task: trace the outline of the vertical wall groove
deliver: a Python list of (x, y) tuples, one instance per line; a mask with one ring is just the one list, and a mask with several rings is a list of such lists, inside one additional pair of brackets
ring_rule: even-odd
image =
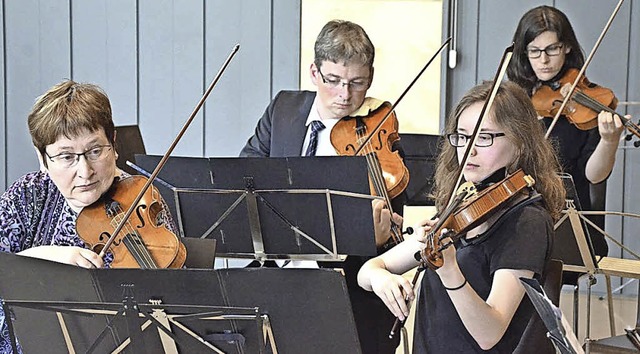
[(69, 71), (71, 80), (75, 80), (74, 73), (74, 67), (73, 63), (74, 59), (73, 33), (74, 28), (73, 23), (73, 11), (72, 7), (73, 0), (69, 0), (68, 5), (69, 27), (69, 60)]
[(2, 152), (0, 160), (0, 164), (2, 165), (2, 173), (0, 177), (0, 186), (4, 192), (9, 185), (8, 174), (6, 163), (8, 157), (7, 146), (8, 133), (7, 132), (7, 100), (7, 56), (6, 25), (6, 20), (5, 1), (2, 1), (0, 5), (2, 13), (1, 19), (2, 23), (2, 46), (3, 50), (2, 57), (2, 97), (3, 101), (2, 116)]

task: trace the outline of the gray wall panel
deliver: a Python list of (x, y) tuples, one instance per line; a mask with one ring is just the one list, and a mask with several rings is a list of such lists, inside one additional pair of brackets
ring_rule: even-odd
[[(458, 23), (457, 32), (457, 64), (454, 69), (447, 68), (446, 76), (445, 76), (448, 88), (445, 92), (447, 102), (444, 108), (447, 114), (457, 103), (467, 90), (477, 83), (477, 74), (478, 38), (477, 34), (478, 28), (478, 23), (479, 1), (459, 0), (457, 18)], [(447, 115), (443, 115), (440, 126), (445, 127), (444, 120)], [(447, 61), (443, 60), (443, 65), (447, 65)]]
[(137, 51), (136, 28), (136, 0), (114, 0), (110, 1), (96, 0), (72, 1), (72, 73), (74, 79), (99, 85), (106, 91), (111, 101), (114, 120), (116, 125), (128, 125), (137, 124)]
[(7, 149), (7, 180), (13, 181), (26, 172), (37, 169), (38, 165), (26, 127), (26, 118), (35, 98), (49, 87), (65, 78), (70, 77), (70, 38), (69, 4), (68, 0), (28, 0), (24, 1), (5, 1), (6, 37), (6, 73)]
[[(147, 152), (151, 154), (164, 154), (172, 141), (177, 135), (198, 101), (202, 93), (203, 52), (202, 48), (203, 28), (203, 2), (186, 0), (140, 0), (139, 5), (139, 95), (140, 99), (139, 122)], [(202, 144), (202, 111), (198, 116), (175, 149), (173, 155), (201, 156), (203, 151)]]
[(247, 139), (252, 133), (255, 125), (271, 98), (271, 47), (272, 29), (271, 16), (266, 16), (272, 12), (271, 2), (266, 1), (258, 2), (246, 0), (231, 2), (221, 0), (207, 2), (206, 15), (207, 80), (210, 81), (215, 75), (232, 48), (238, 42), (241, 48), (206, 104), (206, 156), (237, 156)]
[[(298, 89), (300, 85), (300, 75), (299, 70), (291, 70), (300, 66), (300, 40), (301, 0), (273, 0), (273, 30), (272, 43), (273, 47), (272, 52), (272, 90), (271, 94), (274, 95), (279, 91), (285, 89)], [(309, 63), (302, 63), (302, 67), (308, 67)]]
[[(478, 35), (478, 72), (477, 76), (478, 82), (485, 80), (492, 80), (498, 69), (500, 59), (504, 51), (512, 42), (512, 38), (520, 18), (526, 11), (532, 7), (530, 0), (505, 1), (503, 0), (483, 0), (478, 3), (480, 3)], [(503, 15), (496, 19), (498, 13)]]
[[(629, 47), (627, 43), (629, 31), (630, 12), (631, 2), (626, 1), (621, 8), (611, 25), (586, 72), (586, 76), (592, 81), (612, 89), (619, 98), (623, 99), (626, 85), (626, 71), (628, 51)], [(586, 58), (592, 50), (595, 43), (602, 31), (618, 1), (614, 0), (580, 0), (580, 6), (576, 6), (577, 0), (556, 1), (556, 6), (567, 15), (573, 26)]]

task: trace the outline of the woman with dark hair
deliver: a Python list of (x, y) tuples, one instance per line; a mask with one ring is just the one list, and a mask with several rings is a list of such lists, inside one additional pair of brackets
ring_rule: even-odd
[[(417, 308), (414, 336), (414, 353), (468, 353), (479, 352), (512, 353), (517, 346), (533, 313), (533, 307), (529, 301), (523, 301), (524, 291), (519, 278), (542, 278), (545, 265), (550, 255), (553, 230), (553, 220), (559, 218), (564, 202), (564, 189), (558, 173), (559, 165), (552, 146), (544, 137), (544, 132), (536, 117), (536, 113), (526, 93), (517, 84), (506, 82), (501, 84), (489, 114), (482, 125), (475, 146), (471, 147), (470, 157), (463, 169), (464, 180), (478, 184), (487, 180), (500, 179), (521, 169), (535, 179), (535, 189), (516, 197), (504, 208), (492, 214), (485, 222), (463, 234), (461, 238), (442, 252), (443, 265), (436, 270), (426, 269), (423, 277)], [(409, 313), (407, 301), (415, 296), (411, 285), (401, 274), (419, 265), (413, 255), (425, 248), (425, 234), (431, 231), (436, 221), (425, 219), (417, 229), (418, 238), (409, 238), (385, 253), (367, 262), (357, 275), (360, 286), (378, 295), (396, 317), (403, 321)], [(448, 140), (443, 146), (436, 165), (434, 193), (437, 211), (444, 210), (457, 178), (456, 174), (462, 158), (491, 87), (489, 82), (473, 88), (463, 97), (447, 121), (446, 128)]]
[[(566, 15), (556, 8), (547, 6), (540, 6), (526, 12), (520, 20), (513, 38), (514, 46), (513, 57), (507, 71), (509, 79), (523, 87), (531, 97), (544, 85), (554, 86), (571, 69), (581, 69), (585, 61), (583, 53), (574, 31)], [(606, 180), (612, 171), (623, 125), (619, 117), (603, 111), (598, 116), (598, 127), (588, 130), (580, 130), (567, 119), (561, 117), (551, 131), (550, 137), (558, 149), (560, 161), (564, 171), (571, 175), (575, 184), (578, 198), (583, 209), (591, 211), (590, 184), (597, 184)], [(600, 232), (591, 232), (592, 242), (597, 255), (605, 256), (609, 250), (607, 244)], [(540, 117), (548, 128), (553, 117)]]

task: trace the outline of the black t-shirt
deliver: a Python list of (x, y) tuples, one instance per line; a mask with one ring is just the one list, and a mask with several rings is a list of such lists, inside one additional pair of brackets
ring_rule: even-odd
[[(551, 140), (558, 148), (560, 162), (564, 172), (571, 175), (575, 184), (579, 200), (581, 205), (584, 210), (591, 210), (591, 200), (589, 192), (589, 185), (590, 183), (585, 174), (586, 164), (596, 148), (600, 140), (599, 132), (597, 127), (590, 130), (580, 130), (568, 121), (565, 117), (561, 116), (558, 120), (550, 135)], [(547, 129), (553, 120), (551, 118), (542, 118)]]
[[(495, 271), (501, 269), (529, 270), (535, 272), (535, 278), (540, 279), (551, 248), (553, 230), (551, 217), (539, 204), (530, 204), (519, 209), (503, 219), (501, 224), (485, 236), (477, 238), (479, 242), (461, 243), (456, 244), (458, 262), (462, 272), (470, 285), (482, 299), (486, 300), (490, 292)], [(414, 353), (484, 353), (465, 328), (439, 277), (434, 271), (427, 269), (424, 275), (418, 300), (414, 338)], [(485, 352), (494, 353), (512, 353), (520, 341), (523, 332), (534, 311), (533, 307), (525, 295), (510, 324), (501, 340), (490, 350)]]
[[(600, 135), (597, 127), (590, 130), (580, 130), (568, 121), (565, 117), (561, 116), (558, 120), (550, 135), (550, 139), (558, 148), (560, 162), (564, 172), (570, 174), (574, 182), (578, 199), (582, 210), (592, 210), (590, 194), (590, 183), (585, 174), (586, 166), (587, 162), (593, 153), (600, 141)], [(595, 255), (606, 256), (608, 253), (608, 246), (604, 237), (601, 233), (591, 227), (588, 227), (588, 233), (590, 237)], [(600, 227), (604, 229), (604, 217), (598, 216), (589, 216), (590, 220)], [(547, 129), (552, 120), (551, 118), (542, 118)]]

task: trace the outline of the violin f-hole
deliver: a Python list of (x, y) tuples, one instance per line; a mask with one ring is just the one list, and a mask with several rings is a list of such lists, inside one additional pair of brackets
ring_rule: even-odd
[(143, 204), (144, 205), (138, 205), (136, 208), (136, 214), (140, 222), (140, 224), (135, 226), (138, 228), (143, 228), (145, 225), (145, 221), (143, 215), (142, 217), (142, 213), (147, 207), (147, 206)]

